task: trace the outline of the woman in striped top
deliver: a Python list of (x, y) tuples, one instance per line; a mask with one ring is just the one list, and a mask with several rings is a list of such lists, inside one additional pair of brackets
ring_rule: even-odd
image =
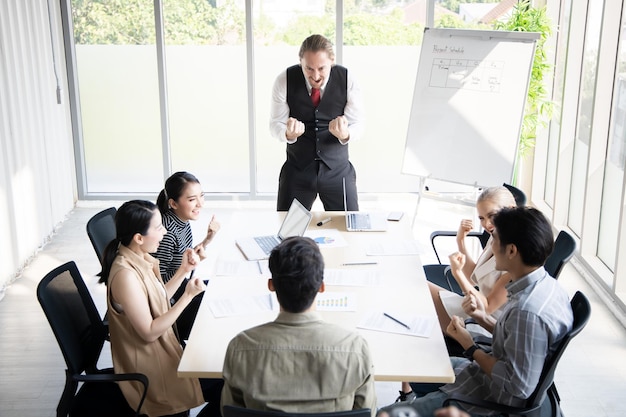
[[(202, 261), (206, 256), (206, 248), (220, 229), (220, 225), (213, 216), (209, 224), (206, 235), (200, 243), (194, 246), (190, 220), (198, 220), (204, 201), (204, 196), (199, 180), (191, 173), (180, 171), (171, 175), (167, 180), (157, 199), (157, 204), (162, 216), (162, 224), (168, 232), (161, 241), (157, 251), (153, 256), (159, 259), (160, 274), (164, 282), (177, 278), (181, 272), (180, 267), (186, 250), (192, 248)], [(200, 379), (204, 398), (209, 404), (203, 409), (203, 415), (212, 416), (219, 416), (220, 395), (223, 384), (223, 379)], [(204, 291), (195, 297), (176, 320), (176, 326), (179, 338), (183, 344), (188, 338), (204, 293)], [(179, 289), (172, 298), (173, 304), (184, 292), (188, 279), (184, 279)]]
[[(193, 239), (190, 221), (198, 219), (204, 200), (204, 194), (197, 178), (188, 172), (181, 171), (173, 174), (166, 180), (164, 188), (160, 193), (157, 199), (157, 204), (162, 216), (162, 222), (167, 232), (154, 255), (159, 261), (160, 274), (165, 283), (172, 279), (178, 279), (177, 274), (181, 273), (180, 267), (183, 255), (188, 248), (192, 248), (202, 261), (206, 256), (206, 248), (220, 228), (220, 224), (213, 217), (209, 224), (206, 236), (199, 244), (193, 247)], [(203, 295), (198, 295), (177, 320), (177, 329), (181, 341), (187, 340)], [(172, 298), (172, 302), (176, 301), (184, 291), (185, 286), (188, 281), (186, 278)]]
[(157, 205), (162, 215), (162, 221), (167, 233), (161, 242), (155, 256), (160, 262), (160, 272), (164, 282), (167, 282), (175, 276), (182, 262), (182, 256), (186, 249), (192, 247), (202, 261), (206, 257), (205, 250), (220, 228), (220, 224), (213, 217), (209, 224), (206, 236), (199, 244), (193, 246), (193, 237), (189, 220), (197, 220), (204, 202), (204, 194), (197, 178), (188, 172), (181, 171), (173, 174), (166, 180), (164, 189), (160, 193), (157, 199)]

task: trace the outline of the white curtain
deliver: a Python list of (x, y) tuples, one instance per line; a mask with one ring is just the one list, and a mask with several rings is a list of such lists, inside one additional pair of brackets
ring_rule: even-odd
[[(72, 133), (68, 100), (64, 51), (58, 0), (13, 0), (0, 1), (0, 253), (0, 298), (5, 288), (16, 277), (20, 270), (71, 210), (76, 202), (76, 188)], [(60, 93), (60, 105), (57, 99), (58, 88)]]

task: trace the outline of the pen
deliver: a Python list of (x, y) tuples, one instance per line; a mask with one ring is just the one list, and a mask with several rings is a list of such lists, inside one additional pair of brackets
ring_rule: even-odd
[(363, 265), (377, 265), (377, 262), (350, 262), (346, 263), (342, 263), (343, 266)]
[(331, 221), (331, 218), (326, 218), (322, 220), (317, 223), (317, 226), (321, 226)]
[(383, 313), (385, 317), (386, 317), (401, 325), (407, 329), (410, 330), (410, 327), (404, 323), (395, 318), (390, 315), (386, 313)]

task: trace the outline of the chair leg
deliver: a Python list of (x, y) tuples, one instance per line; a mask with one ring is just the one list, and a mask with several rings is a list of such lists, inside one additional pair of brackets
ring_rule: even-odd
[(549, 389), (549, 393), (550, 392), (553, 394), (556, 401), (559, 405), (561, 400), (557, 389), (555, 384), (553, 383)]
[(548, 390), (547, 396), (550, 401), (551, 405), (551, 416), (556, 417), (563, 417), (562, 411), (560, 407), (560, 397), (556, 388), (554, 382)]
[(70, 374), (68, 370), (66, 370), (66, 379), (65, 386), (58, 404), (57, 409), (57, 417), (67, 417), (69, 414), (72, 401), (78, 387), (78, 382), (72, 379)]

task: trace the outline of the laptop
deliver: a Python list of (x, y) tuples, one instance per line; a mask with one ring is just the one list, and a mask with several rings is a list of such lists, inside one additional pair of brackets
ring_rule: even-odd
[(255, 260), (268, 259), (271, 250), (287, 237), (296, 236), (302, 236), (306, 230), (310, 222), (312, 215), (298, 200), (294, 198), (279, 230), (277, 235), (260, 236), (237, 239), (236, 244), (240, 250), (248, 260)]
[(346, 227), (347, 231), (387, 231), (387, 219), (384, 213), (351, 212), (347, 212), (347, 202), (346, 191), (345, 176), (343, 179), (343, 191), (344, 207), (346, 222)]

